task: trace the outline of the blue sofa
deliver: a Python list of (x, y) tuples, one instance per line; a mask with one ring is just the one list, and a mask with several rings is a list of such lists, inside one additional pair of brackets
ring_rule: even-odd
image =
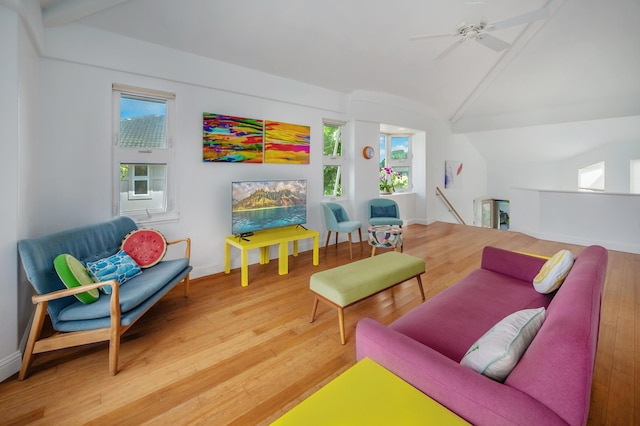
[[(163, 260), (121, 285), (115, 280), (96, 283), (67, 289), (58, 276), (54, 267), (54, 259), (61, 254), (70, 254), (84, 264), (108, 257), (118, 252), (124, 237), (139, 227), (130, 217), (119, 217), (109, 221), (75, 228), (36, 238), (18, 241), (18, 250), (26, 276), (37, 294), (31, 298), (36, 308), (18, 379), (24, 379), (30, 366), (34, 354), (63, 348), (104, 341), (109, 341), (109, 368), (112, 375), (117, 374), (120, 336), (160, 299), (180, 282), (184, 281), (184, 296), (188, 298), (190, 265), (190, 238), (173, 241), (167, 241), (167, 245), (181, 243), (185, 245), (184, 257), (170, 260)], [(100, 294), (98, 300), (89, 304), (82, 303), (73, 295), (111, 284), (112, 294)], [(55, 333), (51, 336), (42, 338), (41, 334), (45, 318), (48, 312)]]

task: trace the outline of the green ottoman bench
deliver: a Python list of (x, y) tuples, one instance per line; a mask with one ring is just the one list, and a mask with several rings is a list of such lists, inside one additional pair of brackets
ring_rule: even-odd
[(355, 303), (415, 277), (417, 280), (423, 302), (425, 298), (420, 275), (425, 272), (425, 264), (424, 260), (405, 254), (397, 252), (388, 252), (381, 255), (361, 260), (348, 264), (313, 274), (310, 278), (310, 290), (315, 294), (310, 322), (314, 322), (318, 304), (320, 300), (338, 310), (341, 343), (345, 344), (344, 314), (343, 309)]

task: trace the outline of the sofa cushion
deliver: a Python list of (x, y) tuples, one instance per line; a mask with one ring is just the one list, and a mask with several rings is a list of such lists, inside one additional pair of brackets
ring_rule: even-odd
[(557, 290), (568, 274), (574, 262), (574, 255), (568, 250), (561, 250), (546, 261), (540, 271), (533, 280), (534, 289), (540, 293), (547, 294)]
[(152, 267), (161, 261), (165, 255), (167, 250), (167, 242), (163, 235), (157, 230), (146, 228), (141, 228), (129, 233), (123, 240), (120, 248), (126, 252), (142, 269)]
[(461, 364), (490, 378), (501, 382), (506, 379), (528, 347), (542, 325), (545, 317), (545, 307), (535, 309), (529, 309), (516, 312), (508, 316), (499, 322), (486, 333), (471, 346), (461, 361)]
[[(145, 269), (144, 272), (133, 278), (125, 285), (120, 287), (119, 293), (121, 310), (123, 314), (135, 308), (157, 292), (161, 288), (167, 284), (171, 279), (181, 273), (188, 265), (189, 260), (186, 258), (163, 261), (151, 268)], [(110, 309), (109, 305), (110, 297), (103, 296), (96, 302), (90, 305), (84, 305), (78, 302), (68, 306), (59, 313), (59, 321), (66, 321), (83, 320), (100, 318), (109, 316)]]
[(406, 335), (435, 350), (458, 363), (473, 343), (499, 321), (515, 311), (549, 306), (552, 299), (551, 295), (546, 295), (535, 292), (532, 288), (531, 281), (520, 280), (506, 275), (483, 269), (476, 269), (456, 284), (446, 289), (393, 322), (390, 327), (399, 332)]
[[(112, 280), (117, 280), (120, 286), (132, 278), (140, 274), (141, 270), (137, 263), (123, 250), (119, 250), (117, 253), (109, 257), (93, 262), (87, 262), (87, 268), (95, 282), (100, 282)], [(111, 285), (100, 287), (105, 294), (111, 294)]]
[[(68, 254), (59, 254), (54, 260), (54, 267), (63, 284), (68, 288), (72, 288), (82, 286), (82, 285), (93, 284), (93, 280), (89, 275), (82, 263), (72, 256)], [(97, 289), (93, 289), (86, 292), (77, 294), (75, 296), (78, 300), (84, 304), (89, 304), (98, 300), (99, 296)]]

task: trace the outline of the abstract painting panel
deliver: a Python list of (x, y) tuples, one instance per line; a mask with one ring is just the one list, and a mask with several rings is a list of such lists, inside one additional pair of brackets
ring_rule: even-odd
[(310, 158), (310, 127), (301, 125), (272, 121), (267, 120), (265, 123), (265, 140), (264, 149), (265, 163), (296, 164), (309, 164)]
[(461, 161), (457, 161), (445, 160), (445, 180), (444, 185), (446, 189), (462, 188), (462, 183), (461, 176), (463, 168), (463, 164)]
[(258, 163), (263, 163), (263, 146), (264, 124), (262, 120), (207, 113), (203, 114), (203, 162), (225, 162)]

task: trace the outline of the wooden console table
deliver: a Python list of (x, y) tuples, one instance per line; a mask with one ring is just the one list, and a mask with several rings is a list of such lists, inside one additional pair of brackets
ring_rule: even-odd
[(319, 265), (318, 244), (319, 234), (317, 231), (305, 229), (301, 227), (293, 226), (277, 228), (261, 231), (257, 231), (253, 235), (243, 239), (233, 235), (225, 237), (225, 273), (230, 273), (230, 256), (231, 246), (238, 248), (241, 252), (241, 286), (248, 286), (248, 250), (260, 248), (260, 264), (264, 264), (269, 263), (269, 246), (279, 244), (279, 253), (278, 257), (279, 265), (279, 275), (284, 275), (288, 274), (288, 243), (293, 241), (293, 256), (298, 256), (298, 241), (302, 239), (313, 238), (313, 266)]

